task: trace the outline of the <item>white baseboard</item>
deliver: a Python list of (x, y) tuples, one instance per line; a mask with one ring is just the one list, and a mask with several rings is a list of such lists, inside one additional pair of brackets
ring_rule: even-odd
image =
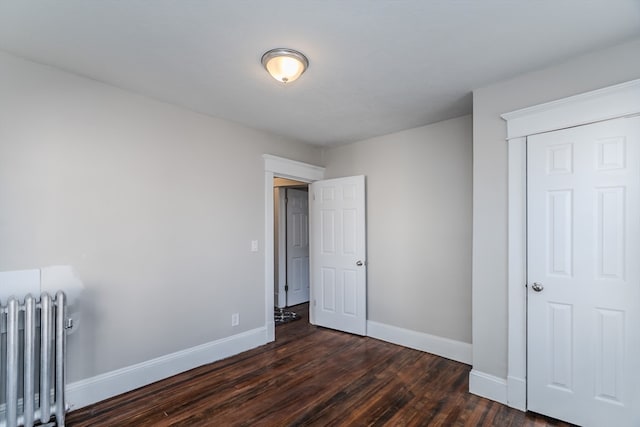
[(522, 411), (526, 411), (526, 379), (511, 376), (507, 376), (507, 404), (511, 407)]
[(372, 321), (367, 321), (367, 336), (400, 345), (430, 353), (453, 360), (467, 364), (471, 364), (472, 360), (472, 346), (471, 344), (440, 337), (424, 333), (397, 327)]
[(272, 316), (272, 318), (267, 321), (266, 324), (266, 342), (271, 342), (275, 341), (275, 322)]
[(469, 376), (469, 392), (473, 394), (493, 400), (506, 405), (508, 401), (507, 396), (507, 381), (501, 378), (482, 372), (472, 369)]
[(183, 350), (120, 369), (69, 384), (66, 388), (66, 400), (70, 410), (77, 409), (135, 389), (199, 366), (226, 358), (257, 347), (267, 342), (267, 332), (265, 327), (260, 327), (252, 330)]

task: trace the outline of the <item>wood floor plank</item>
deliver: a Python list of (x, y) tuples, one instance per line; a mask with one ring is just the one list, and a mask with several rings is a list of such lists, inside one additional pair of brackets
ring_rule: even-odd
[(71, 427), (130, 426), (179, 427), (218, 426), (447, 426), (471, 427), (480, 426), (551, 426), (566, 427), (570, 425), (534, 414), (521, 412), (468, 393), (469, 366), (429, 354), (369, 338), (355, 336), (313, 326), (308, 323), (308, 305), (293, 307), (304, 318), (277, 327), (275, 342), (221, 361), (206, 365), (68, 414), (67, 425)]

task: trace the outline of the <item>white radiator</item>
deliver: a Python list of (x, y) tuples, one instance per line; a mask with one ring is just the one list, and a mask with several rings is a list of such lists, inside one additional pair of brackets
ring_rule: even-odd
[(66, 336), (66, 295), (60, 290), (54, 299), (45, 292), (38, 299), (28, 294), (22, 301), (12, 297), (5, 301), (0, 301), (0, 360), (2, 361), (0, 373), (0, 427), (32, 426), (36, 424), (65, 426), (65, 358)]

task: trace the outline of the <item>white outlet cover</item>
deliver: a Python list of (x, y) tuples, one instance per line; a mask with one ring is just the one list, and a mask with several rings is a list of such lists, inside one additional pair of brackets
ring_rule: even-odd
[(258, 241), (256, 240), (252, 240), (251, 243), (251, 251), (253, 252), (257, 252), (258, 250)]

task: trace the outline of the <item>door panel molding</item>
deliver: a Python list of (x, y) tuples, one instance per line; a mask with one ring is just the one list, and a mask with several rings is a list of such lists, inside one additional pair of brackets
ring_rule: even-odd
[(526, 411), (526, 245), (526, 137), (533, 134), (633, 115), (640, 114), (640, 79), (508, 113), (501, 116), (507, 123), (508, 159), (508, 327), (507, 404), (511, 407)]

